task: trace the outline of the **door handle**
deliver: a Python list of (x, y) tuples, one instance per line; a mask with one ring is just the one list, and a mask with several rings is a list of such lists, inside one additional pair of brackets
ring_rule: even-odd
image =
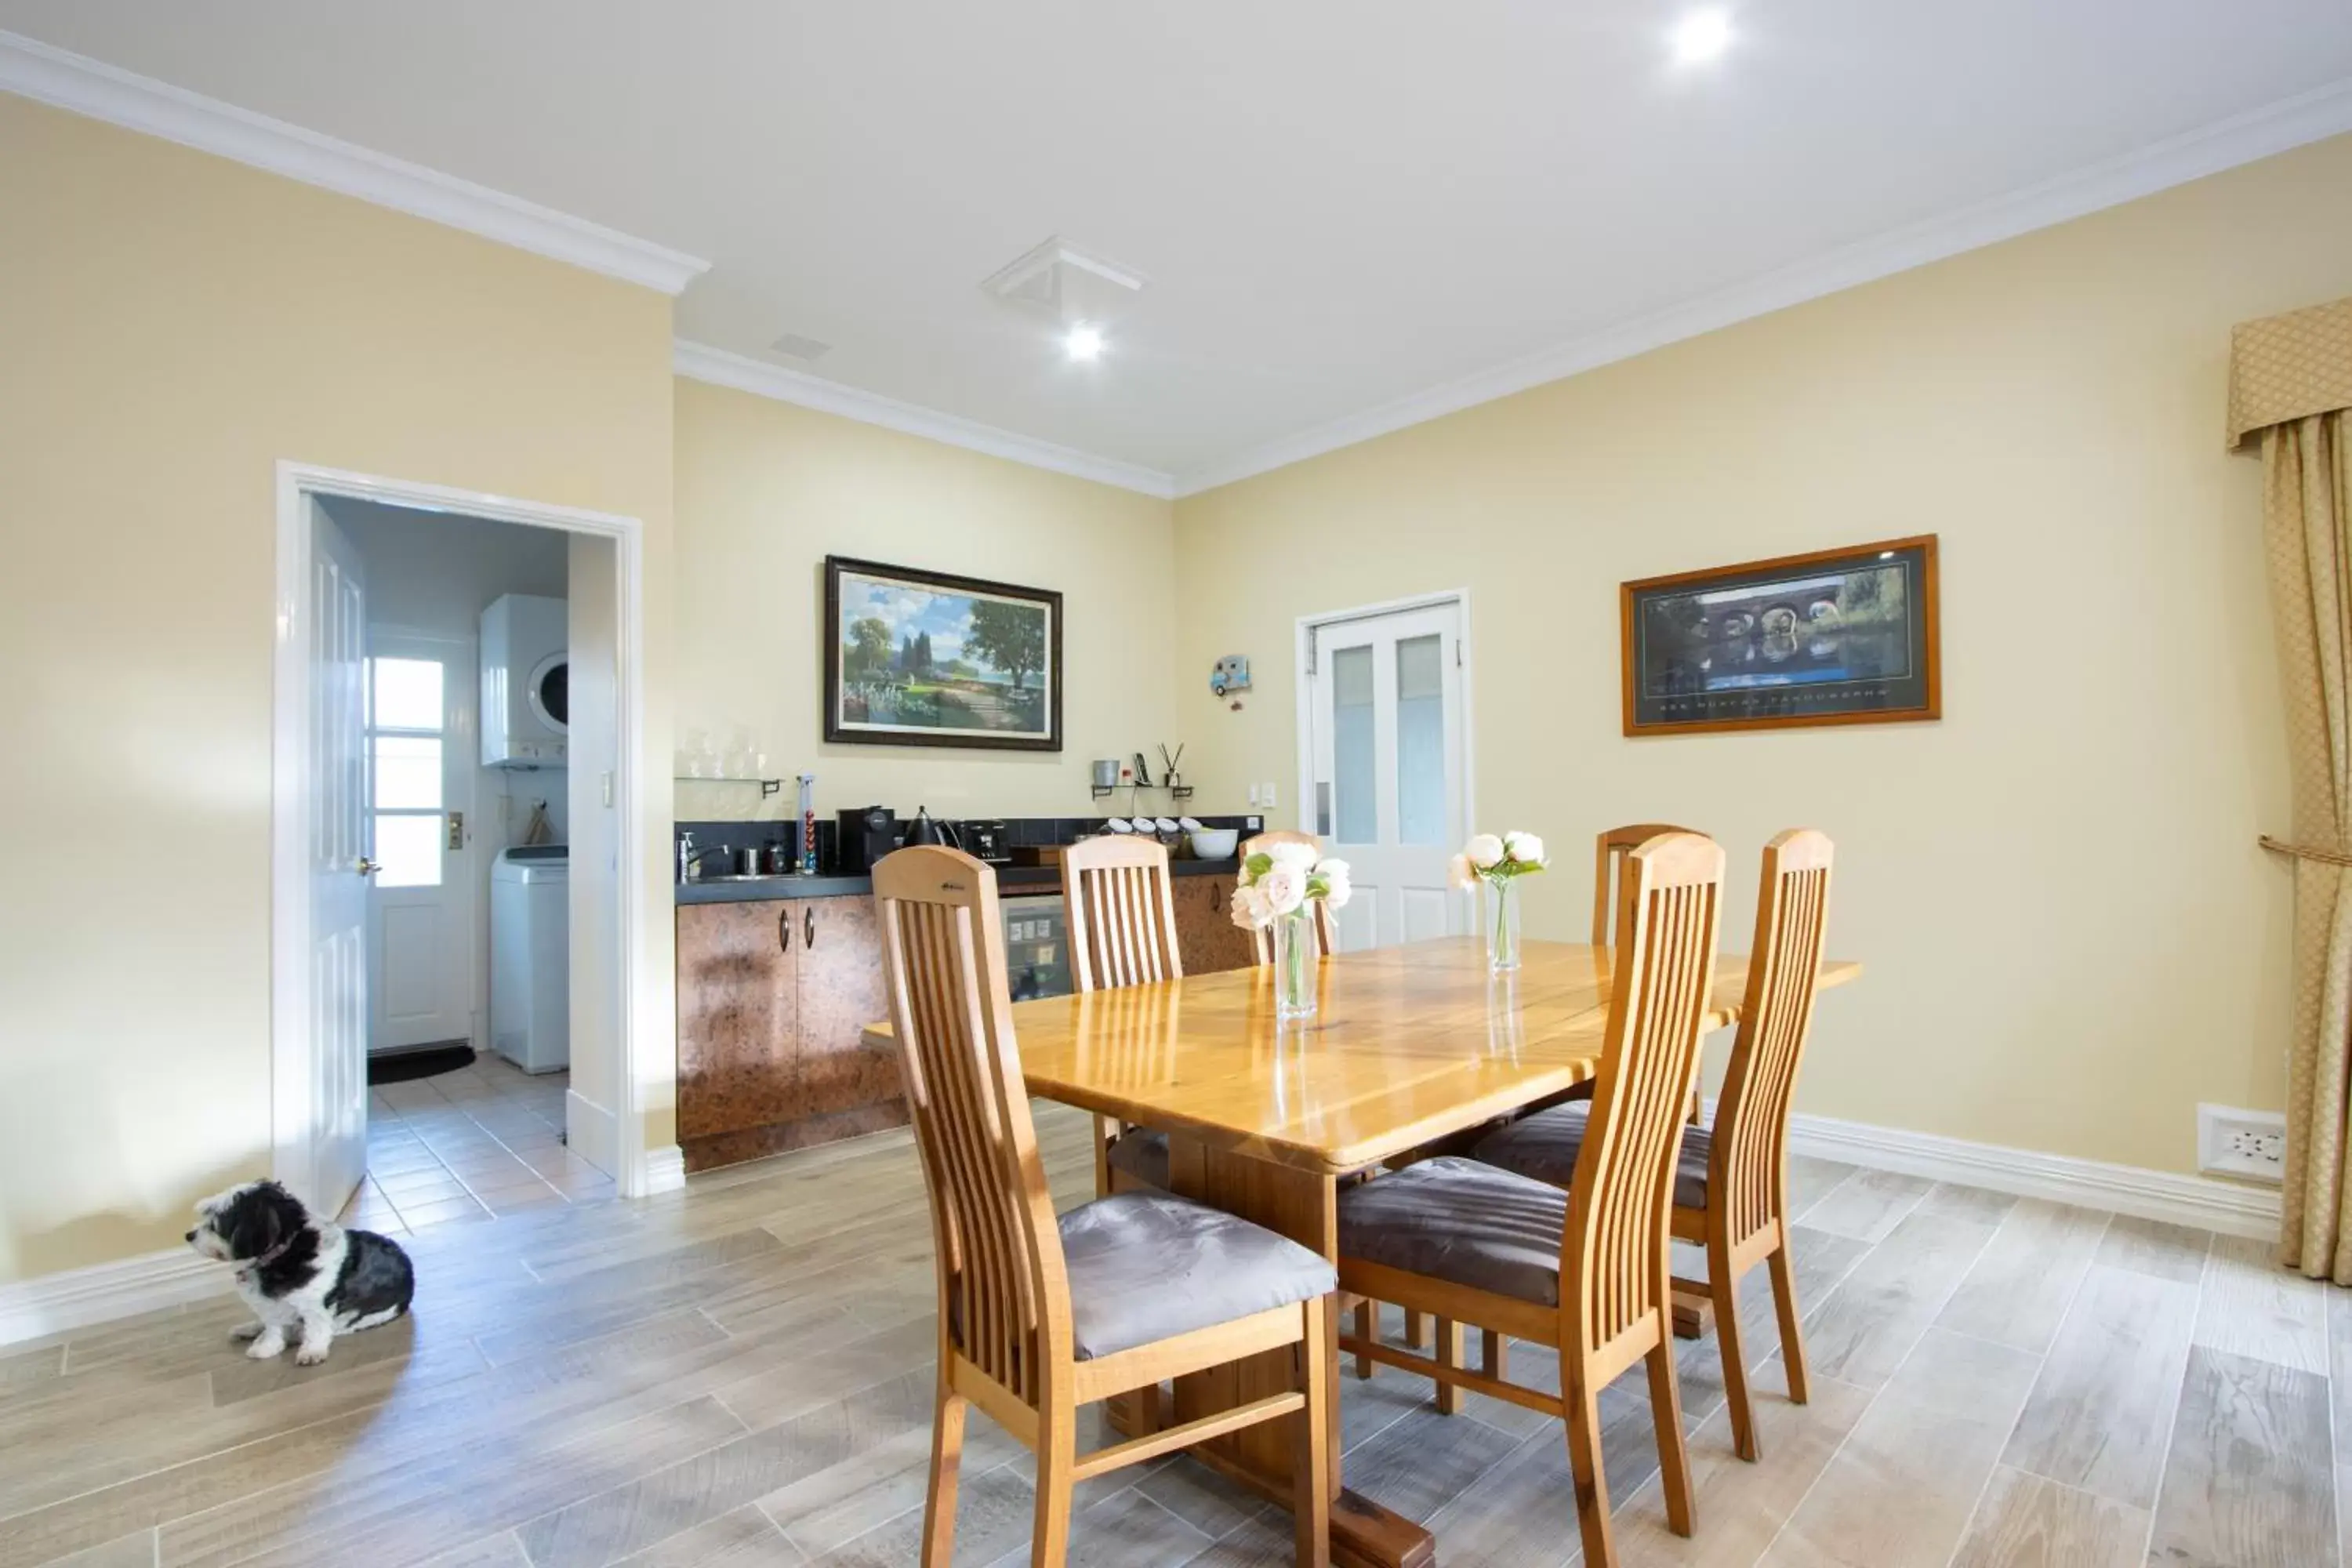
[(813, 906), (804, 907), (803, 941), (804, 948), (813, 949), (814, 937), (814, 910)]
[(789, 920), (789, 907), (780, 910), (778, 921), (778, 932), (780, 952), (790, 952), (791, 933)]
[(363, 876), (372, 876), (382, 869), (382, 864), (365, 856), (358, 858), (352, 868), (358, 874)]

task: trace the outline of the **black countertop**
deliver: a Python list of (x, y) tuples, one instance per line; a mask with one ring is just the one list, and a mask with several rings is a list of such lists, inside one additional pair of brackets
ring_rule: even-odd
[[(871, 878), (862, 876), (781, 875), (741, 879), (713, 879), (674, 885), (675, 902), (681, 905), (870, 895)], [(1059, 867), (997, 866), (999, 889), (1006, 894), (1057, 891), (1062, 884)], [(1237, 858), (1219, 860), (1175, 859), (1170, 863), (1174, 877), (1233, 875), (1238, 871)]]

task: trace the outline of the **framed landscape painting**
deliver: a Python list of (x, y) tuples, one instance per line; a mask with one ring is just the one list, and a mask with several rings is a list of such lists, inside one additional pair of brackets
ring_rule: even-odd
[(1816, 725), (1926, 721), (1941, 717), (1936, 536), (1926, 535), (1625, 583), (1621, 587), (1623, 728), (1628, 736)]
[(826, 742), (1055, 751), (1062, 750), (1062, 595), (1053, 592), (830, 556), (825, 560), (825, 738)]

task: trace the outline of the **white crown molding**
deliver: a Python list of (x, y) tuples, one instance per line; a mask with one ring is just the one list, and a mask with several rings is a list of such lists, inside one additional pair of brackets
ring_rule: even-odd
[(1178, 476), (1179, 497), (1202, 492), (1862, 284), (2089, 214), (2352, 130), (2352, 79), (2338, 81), (2006, 195), (1838, 249), (1520, 359), (1273, 441)]
[(233, 1284), (231, 1269), (184, 1248), (175, 1248), (0, 1285), (0, 1345), (5, 1345), (229, 1293)]
[(2069, 1205), (2262, 1239), (2275, 1238), (2281, 1208), (2279, 1193), (2273, 1189), (2022, 1150), (1798, 1113), (1791, 1117), (1790, 1148), (1797, 1153)]
[(674, 343), (673, 368), (678, 375), (749, 393), (1032, 466), (1163, 499), (1174, 496), (1172, 476), (1154, 469), (1073, 449), (683, 339)]
[(0, 89), (471, 233), (676, 297), (710, 265), (704, 260), (432, 169), (389, 156), (6, 31), (0, 31)]

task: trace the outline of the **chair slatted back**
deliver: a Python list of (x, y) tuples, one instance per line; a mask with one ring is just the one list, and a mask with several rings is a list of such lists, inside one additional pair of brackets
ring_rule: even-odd
[[(1279, 843), (1305, 844), (1321, 856), (1323, 843), (1318, 835), (1296, 830), (1268, 830), (1241, 842), (1237, 854), (1244, 863), (1253, 855)], [(1313, 917), (1310, 924), (1316, 944), (1315, 958), (1328, 957), (1336, 951), (1336, 937), (1332, 914), (1328, 905), (1318, 900), (1313, 906)], [(1252, 932), (1255, 964), (1261, 967), (1271, 965), (1274, 960), (1272, 930), (1259, 929)]]
[(1778, 835), (1764, 850), (1755, 933), (1739, 1028), (1724, 1081), (1710, 1152), (1709, 1204), (1727, 1205), (1730, 1237), (1741, 1241), (1780, 1219), (1787, 1137), (1793, 1089), (1809, 1037), (1823, 952), (1834, 847), (1827, 837), (1813, 829), (1794, 829)]
[(1573, 1179), (1561, 1265), (1563, 1300), (1577, 1310), (1587, 1355), (1601, 1350), (1668, 1304), (1668, 1235), (1672, 1192), (1685, 1107), (1698, 1070), (1701, 1021), (1710, 998), (1725, 861), (1722, 848), (1701, 836), (1672, 831), (1633, 849), (1624, 863), (1616, 928), (1616, 961), (1603, 1052), (1588, 1125)]
[(1168, 849), (1155, 840), (1108, 835), (1080, 841), (1065, 851), (1062, 861), (1063, 885), (1075, 985), (1082, 992), (1181, 978), (1183, 973), (1177, 941)]
[(1636, 824), (1603, 830), (1596, 838), (1594, 889), (1590, 942), (1593, 947), (1608, 947), (1616, 910), (1614, 885), (1620, 877), (1622, 862), (1633, 850), (1652, 838), (1666, 834), (1696, 834), (1698, 830), (1665, 824)]
[(967, 1362), (1032, 1405), (1044, 1396), (1045, 1368), (1070, 1359), (1066, 1276), (1045, 1173), (1038, 1149), (1013, 1031), (994, 871), (961, 850), (925, 845), (898, 850), (875, 867), (874, 881), (890, 1014), (933, 1218), (943, 1331)]

